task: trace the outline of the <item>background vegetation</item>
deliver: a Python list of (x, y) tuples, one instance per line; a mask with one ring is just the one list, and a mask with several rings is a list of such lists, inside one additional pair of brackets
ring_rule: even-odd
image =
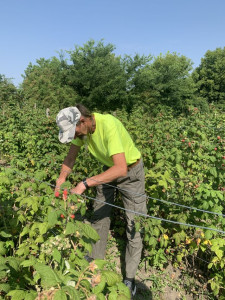
[(34, 103), (41, 108), (53, 107), (60, 108), (82, 102), (92, 109), (103, 111), (119, 109), (123, 108), (129, 112), (136, 106), (142, 106), (151, 113), (157, 111), (158, 107), (170, 108), (176, 113), (186, 113), (189, 106), (192, 105), (206, 111), (209, 103), (217, 104), (224, 109), (225, 80), (224, 76), (225, 58), (225, 48), (219, 48), (213, 51), (207, 51), (199, 66), (193, 70), (193, 64), (189, 58), (175, 53), (169, 53), (155, 57), (150, 54), (146, 56), (137, 54), (133, 57), (127, 55), (123, 57), (114, 55), (115, 46), (111, 44), (104, 45), (103, 41), (97, 42), (91, 40), (82, 46), (76, 46), (74, 50), (59, 53), (59, 57), (37, 59), (36, 64), (29, 64), (23, 75), (24, 80), (18, 89), (2, 74), (0, 78), (0, 94), (1, 106), (5, 103)]
[[(197, 269), (201, 277), (201, 282), (205, 299), (224, 299), (225, 274), (224, 270), (225, 258), (225, 242), (224, 235), (216, 230), (225, 231), (225, 129), (224, 125), (225, 117), (225, 48), (207, 51), (199, 67), (193, 70), (191, 60), (175, 53), (168, 53), (158, 57), (134, 55), (121, 57), (114, 54), (115, 47), (110, 44), (104, 45), (103, 41), (96, 43), (92, 40), (83, 45), (50, 59), (40, 58), (35, 65), (30, 64), (25, 71), (24, 80), (20, 87), (16, 87), (4, 75), (0, 76), (0, 235), (0, 298), (5, 299), (68, 299), (129, 299), (129, 293), (121, 281), (122, 277), (106, 267), (105, 262), (100, 260), (92, 264), (87, 263), (83, 256), (91, 249), (91, 243), (97, 240), (98, 236), (87, 223), (91, 215), (92, 200), (95, 196), (94, 190), (88, 190), (87, 198), (72, 196), (66, 191), (79, 180), (100, 172), (101, 166), (89, 156), (86, 150), (81, 153), (76, 165), (76, 169), (65, 184), (58, 198), (53, 193), (55, 182), (69, 145), (59, 144), (55, 116), (59, 109), (81, 102), (93, 110), (112, 113), (123, 122), (143, 155), (146, 177), (146, 192), (148, 196), (148, 215), (181, 223), (175, 224), (149, 218), (137, 217), (135, 230), (140, 230), (143, 235), (144, 247), (142, 261), (148, 269), (153, 266), (162, 270), (169, 263), (192, 272)], [(124, 217), (122, 211), (117, 211), (112, 220), (114, 236), (125, 240)], [(197, 226), (215, 229), (215, 231), (202, 229)], [(182, 225), (183, 223), (196, 225), (197, 227)], [(123, 205), (118, 197), (117, 204)], [(47, 107), (51, 112), (46, 115)]]

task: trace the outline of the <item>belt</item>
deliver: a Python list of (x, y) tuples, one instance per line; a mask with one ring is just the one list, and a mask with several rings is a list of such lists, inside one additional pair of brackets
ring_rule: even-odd
[(128, 171), (135, 166), (141, 161), (141, 157), (140, 159), (137, 159), (136, 162), (133, 163), (127, 166)]

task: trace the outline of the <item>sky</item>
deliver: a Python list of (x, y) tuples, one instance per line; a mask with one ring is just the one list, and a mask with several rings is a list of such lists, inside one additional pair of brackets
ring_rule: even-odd
[(116, 0), (6, 0), (0, 0), (0, 73), (17, 86), (23, 81), (22, 75), (30, 63), (36, 64), (36, 60), (41, 58), (50, 59), (54, 56), (58, 57), (61, 50), (74, 50), (76, 46), (82, 46), (92, 39), (97, 42), (103, 39), (104, 45), (111, 44), (115, 46), (115, 55), (151, 55), (155, 57), (161, 54), (165, 55), (168, 51), (183, 55), (191, 59), (194, 68), (198, 66), (207, 51), (225, 47), (225, 0)]

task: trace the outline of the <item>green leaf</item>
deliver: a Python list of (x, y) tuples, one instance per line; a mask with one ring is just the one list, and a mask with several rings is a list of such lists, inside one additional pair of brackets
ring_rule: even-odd
[(47, 287), (51, 287), (56, 286), (59, 282), (60, 284), (60, 280), (56, 273), (55, 273), (53, 269), (46, 265), (40, 263), (36, 263), (34, 266), (36, 270), (39, 274), (41, 278), (43, 286)]
[(0, 241), (0, 255), (5, 255), (7, 253), (7, 249), (5, 247), (5, 242)]
[(7, 275), (6, 271), (0, 271), (0, 279), (4, 279)]
[(26, 227), (25, 226), (20, 234), (21, 237), (29, 233), (30, 232), (30, 228)]
[(79, 241), (79, 242), (83, 247), (84, 245), (85, 250), (87, 250), (90, 254), (92, 251), (92, 246), (90, 238), (89, 240), (84, 237), (85, 238), (81, 238)]
[(20, 262), (19, 259), (13, 258), (15, 257), (10, 257), (8, 260), (8, 264), (16, 271), (20, 270), (19, 269)]
[(173, 237), (175, 240), (175, 244), (178, 245), (179, 245), (181, 241), (181, 237), (179, 233), (175, 233), (173, 236)]
[(130, 299), (130, 291), (128, 287), (122, 282), (119, 282), (117, 285), (119, 292), (123, 294), (121, 295), (128, 297), (126, 298)]
[(48, 213), (48, 224), (51, 228), (52, 227), (57, 223), (58, 219), (58, 218), (57, 214), (55, 210), (54, 210)]
[(5, 242), (6, 244), (7, 249), (9, 246), (12, 248), (16, 247), (15, 246), (14, 242), (11, 240), (9, 240)]
[(208, 230), (206, 230), (205, 233), (205, 238), (208, 240), (210, 240), (212, 237), (213, 236), (212, 231)]
[(0, 286), (0, 291), (4, 291), (2, 292), (8, 293), (10, 290), (10, 285), (6, 283), (1, 283)]
[(10, 291), (7, 295), (7, 296), (11, 296), (12, 297), (11, 300), (22, 300), (24, 299), (26, 295), (25, 291), (21, 290), (12, 290), (14, 291)]
[(160, 231), (158, 227), (155, 227), (153, 231), (154, 236), (158, 237), (160, 235)]
[(75, 257), (74, 263), (77, 265), (82, 266), (80, 267), (87, 266), (90, 264), (86, 261), (88, 260), (77, 258), (79, 257)]
[(130, 299), (130, 295), (129, 297), (123, 294), (119, 294), (116, 299), (119, 300), (129, 300)]
[(25, 300), (35, 300), (37, 297), (37, 292), (33, 291), (29, 291), (29, 293), (26, 293), (26, 295), (24, 299)]
[(108, 297), (108, 300), (117, 300), (117, 296), (118, 296), (117, 292), (113, 290), (112, 293), (111, 291)]
[(65, 233), (65, 235), (68, 235), (76, 233), (76, 232), (78, 228), (75, 223), (69, 222), (68, 222), (66, 226)]
[(13, 237), (12, 236), (12, 235), (3, 231), (0, 232), (0, 236), (1, 236), (5, 238)]
[(40, 235), (42, 235), (46, 233), (48, 229), (48, 223), (46, 222), (42, 222), (44, 223), (39, 224), (39, 229)]
[(210, 172), (216, 179), (217, 175), (217, 171), (215, 167), (211, 168), (210, 167)]
[(59, 263), (61, 262), (61, 253), (57, 250), (59, 249), (54, 248), (52, 256), (53, 256), (53, 259)]
[(97, 295), (98, 294), (102, 292), (105, 286), (106, 282), (105, 278), (101, 278), (101, 282), (96, 286), (92, 288), (92, 292)]
[(214, 263), (210, 263), (208, 266), (208, 269), (212, 268), (213, 264)]
[(136, 222), (135, 225), (135, 229), (137, 233), (140, 229), (140, 222)]
[(95, 241), (98, 241), (99, 240), (99, 236), (95, 229), (91, 227), (91, 225), (83, 223), (79, 221), (77, 221), (77, 223), (79, 227), (86, 236), (86, 237), (90, 238)]
[(166, 181), (164, 180), (159, 180), (158, 185), (165, 187), (167, 189), (168, 186)]
[[(69, 294), (70, 298), (74, 300), (80, 300), (79, 292), (73, 287), (67, 286), (65, 287), (63, 287), (62, 290)], [(105, 298), (103, 299), (105, 300)]]
[(219, 191), (217, 191), (217, 197), (221, 200), (223, 200), (223, 193)]
[(67, 300), (67, 298), (66, 294), (64, 290), (58, 290), (54, 295), (54, 296), (53, 300)]
[(4, 263), (8, 260), (6, 258), (0, 255), (0, 264), (6, 264)]
[(178, 254), (177, 257), (176, 257), (178, 262), (180, 263), (182, 260), (182, 255)]
[(223, 256), (223, 251), (219, 249), (220, 250), (216, 250), (215, 252), (218, 258), (221, 259)]
[(215, 282), (213, 281), (210, 282), (211, 288), (213, 290), (214, 290), (216, 286)]
[(111, 286), (112, 286), (117, 283), (120, 282), (120, 276), (116, 273), (111, 271), (105, 270), (102, 271), (102, 276), (106, 278), (105, 279), (108, 285)]
[(35, 241), (36, 244), (42, 243), (41, 244), (45, 241), (44, 240), (43, 236), (38, 236), (36, 240)]
[(100, 270), (103, 269), (103, 268), (107, 262), (105, 260), (101, 259), (95, 259), (94, 261), (96, 265), (97, 265)]
[(36, 260), (37, 259), (32, 259), (28, 260), (24, 260), (24, 261), (20, 263), (20, 266), (27, 267), (33, 266), (35, 264)]
[(154, 248), (156, 246), (157, 242), (156, 238), (152, 237), (150, 237), (149, 242), (150, 247), (152, 245)]
[(97, 300), (105, 300), (105, 298), (104, 294), (100, 293), (99, 295), (98, 293), (98, 297)]
[(0, 264), (0, 271), (4, 270), (8, 270), (10, 268), (8, 266), (4, 264)]

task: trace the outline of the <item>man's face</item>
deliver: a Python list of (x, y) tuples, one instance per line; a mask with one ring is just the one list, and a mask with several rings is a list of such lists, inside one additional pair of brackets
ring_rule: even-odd
[(88, 131), (87, 123), (85, 119), (81, 119), (77, 125), (76, 124), (76, 128), (74, 138), (78, 138), (77, 137), (81, 139), (82, 139), (87, 135)]

